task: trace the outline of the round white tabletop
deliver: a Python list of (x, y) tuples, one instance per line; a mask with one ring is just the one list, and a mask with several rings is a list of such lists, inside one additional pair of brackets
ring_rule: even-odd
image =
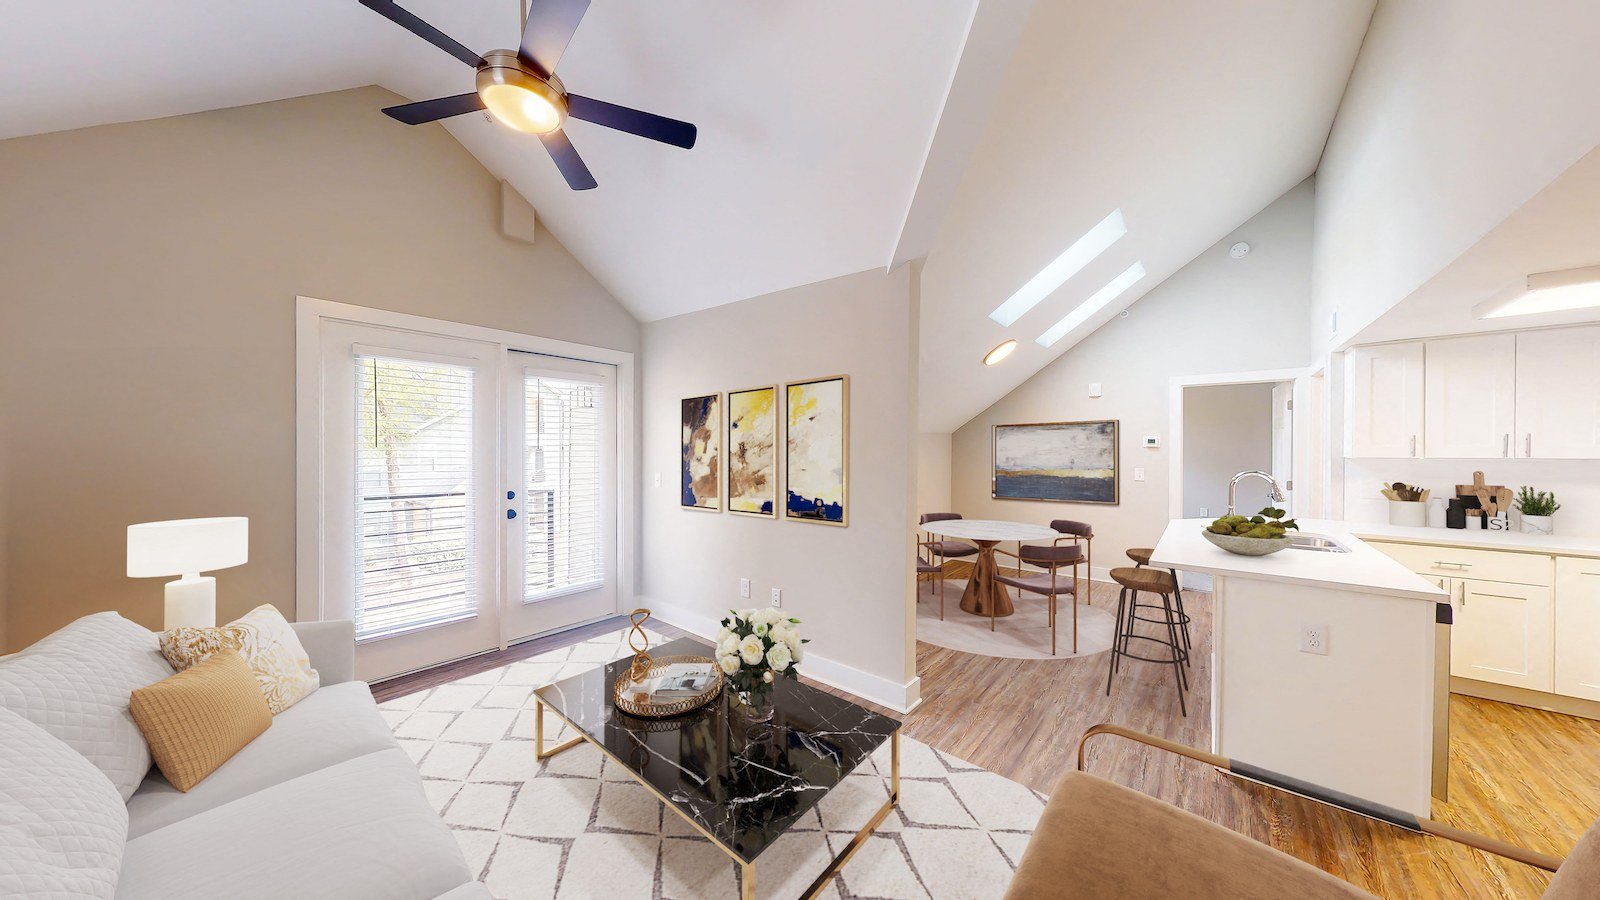
[(1054, 539), (1059, 536), (1055, 529), (1028, 523), (994, 520), (974, 520), (961, 519), (932, 522), (919, 526), (924, 532), (942, 537), (987, 542), (1033, 541)]

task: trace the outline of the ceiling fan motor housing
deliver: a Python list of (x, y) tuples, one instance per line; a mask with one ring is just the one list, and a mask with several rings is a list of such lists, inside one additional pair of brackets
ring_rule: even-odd
[[(560, 128), (568, 113), (565, 88), (556, 76), (543, 77), (522, 61), (516, 50), (493, 50), (481, 55), (486, 63), (476, 71), (476, 89), (495, 117), (516, 129), (533, 133), (547, 133)], [(531, 118), (519, 114), (523, 109), (535, 109), (543, 115), (547, 104), (549, 114)]]

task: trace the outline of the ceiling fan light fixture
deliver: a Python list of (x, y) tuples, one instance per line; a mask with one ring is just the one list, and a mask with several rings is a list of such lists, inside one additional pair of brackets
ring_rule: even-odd
[(533, 134), (546, 134), (560, 129), (568, 113), (565, 94), (558, 85), (534, 75), (516, 64), (516, 54), (511, 51), (495, 51), (485, 55), (486, 65), (477, 71), (477, 90), (487, 109), (498, 121), (517, 131)]

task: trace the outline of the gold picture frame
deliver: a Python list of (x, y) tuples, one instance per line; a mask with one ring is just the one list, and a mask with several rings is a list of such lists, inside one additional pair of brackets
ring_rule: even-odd
[[(726, 391), (724, 443), (726, 460), (726, 505), (729, 513), (772, 519), (777, 519), (780, 500), (780, 431), (778, 427), (780, 404), (778, 384), (770, 384), (739, 390)], [(765, 479), (768, 485), (767, 510), (738, 508), (742, 498), (738, 493), (747, 479), (744, 474), (746, 446), (744, 434), (735, 434), (739, 417), (744, 413), (735, 398), (766, 393), (768, 406), (764, 413), (756, 412), (770, 421), (770, 458), (765, 467), (751, 463), (751, 469), (766, 468)], [(758, 442), (755, 446), (759, 453), (760, 448)]]
[[(849, 515), (849, 489), (850, 403), (849, 376), (842, 374), (784, 383), (783, 388), (784, 430), (782, 468), (783, 517), (787, 520), (847, 528)], [(838, 382), (838, 436), (836, 442), (828, 431), (827, 415), (806, 417), (808, 424), (798, 429), (808, 446), (801, 449), (799, 465), (806, 467), (797, 480), (795, 389)], [(834, 487), (831, 475), (823, 472), (832, 460), (824, 455), (836, 445), (838, 466), (837, 501), (831, 503)], [(810, 497), (796, 494), (797, 485), (803, 490), (810, 489)], [(820, 438), (815, 448), (811, 447), (812, 438)], [(836, 507), (838, 511), (836, 519), (829, 507)]]

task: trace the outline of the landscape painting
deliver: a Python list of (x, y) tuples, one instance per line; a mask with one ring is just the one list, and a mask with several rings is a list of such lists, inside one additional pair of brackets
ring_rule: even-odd
[(837, 376), (803, 383), (792, 383), (785, 386), (786, 397), (785, 518), (842, 526), (847, 524), (848, 376)]
[(993, 498), (1006, 499), (1118, 504), (1118, 422), (1114, 420), (1007, 425), (994, 427), (994, 447)]
[(777, 496), (777, 389), (773, 386), (728, 392), (728, 507), (731, 512), (775, 517)]
[(720, 471), (721, 394), (703, 396), (683, 399), (681, 403), (681, 506), (685, 508), (721, 511)]

